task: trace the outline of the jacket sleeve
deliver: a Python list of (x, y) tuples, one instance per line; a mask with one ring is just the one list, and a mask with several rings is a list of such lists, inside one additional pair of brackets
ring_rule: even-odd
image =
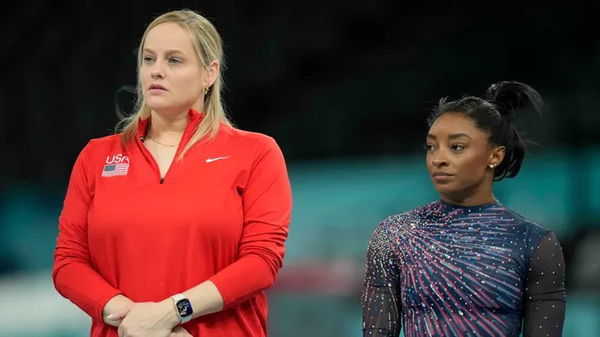
[(94, 319), (102, 321), (102, 310), (107, 301), (120, 292), (109, 284), (103, 277), (96, 272), (91, 261), (87, 237), (87, 222), (89, 205), (93, 197), (93, 183), (88, 179), (89, 175), (88, 160), (90, 149), (90, 143), (82, 151), (76, 161), (72, 171), (62, 211), (59, 218), (58, 234), (54, 257), (54, 262), (52, 276), (55, 287), (60, 294), (74, 303)]
[(255, 160), (251, 169), (246, 187), (242, 193), (242, 197), (244, 216), (244, 228), (240, 242), (238, 259), (233, 263), (209, 279), (215, 284), (224, 300), (224, 308), (245, 299), (271, 286), (275, 280), (276, 274), (282, 265), (285, 249), (284, 244), (288, 234), (292, 203), (291, 190), (284, 159), (281, 151), (272, 138), (266, 138), (269, 140), (260, 144)]

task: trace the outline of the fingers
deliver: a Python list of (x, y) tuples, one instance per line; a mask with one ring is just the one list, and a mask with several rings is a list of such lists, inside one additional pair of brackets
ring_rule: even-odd
[(119, 327), (120, 324), (124, 316), (112, 314), (105, 317), (104, 320), (105, 323), (114, 327)]
[(107, 324), (114, 327), (119, 327), (119, 326), (121, 322), (119, 319), (119, 321), (115, 321), (108, 318), (107, 318), (103, 321)]
[(107, 318), (108, 320), (115, 321), (121, 321), (126, 315), (128, 311), (123, 311), (121, 312), (120, 312), (108, 315)]
[(106, 324), (116, 327), (119, 327), (120, 324), (127, 314), (129, 310), (127, 309), (128, 310), (123, 310), (119, 312), (108, 315), (104, 320)]
[(184, 328), (180, 326), (179, 326), (175, 328), (174, 328), (172, 332), (170, 333), (168, 337), (192, 337), (192, 335)]
[(122, 321), (128, 313), (134, 303), (129, 299), (121, 295), (117, 295), (110, 300), (105, 306), (103, 310), (103, 319), (106, 324), (116, 327), (120, 325)]

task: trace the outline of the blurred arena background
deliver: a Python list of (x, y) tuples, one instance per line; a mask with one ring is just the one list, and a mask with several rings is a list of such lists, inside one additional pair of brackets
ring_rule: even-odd
[(270, 336), (361, 336), (360, 294), (364, 255), (372, 231), (381, 218), (424, 204), (437, 198), (425, 171), (423, 147), (427, 112), (440, 97), (458, 98), (465, 94), (482, 95), (489, 84), (501, 80), (521, 80), (538, 89), (548, 104), (544, 116), (523, 114), (522, 129), (531, 142), (521, 175), (496, 184), (496, 195), (501, 202), (557, 233), (566, 256), (568, 274), (565, 337), (600, 336), (600, 84), (600, 27), (598, 3), (570, 2), (533, 4), (514, 1), (487, 3), (422, 2), (409, 4), (398, 1), (144, 1), (24, 1), (5, 4), (1, 56), (0, 127), (2, 157), (0, 169), (0, 337), (74, 337), (88, 334), (89, 318), (54, 291), (50, 275), (58, 218), (72, 164), (88, 139), (110, 134), (117, 121), (116, 107), (129, 112), (133, 97), (124, 87), (135, 84), (135, 51), (146, 24), (157, 14), (180, 8), (195, 9), (211, 19), (224, 38), (227, 61), (225, 101), (238, 128), (271, 134), (286, 154), (294, 195), (294, 209), (285, 264), (274, 288), (270, 290)]

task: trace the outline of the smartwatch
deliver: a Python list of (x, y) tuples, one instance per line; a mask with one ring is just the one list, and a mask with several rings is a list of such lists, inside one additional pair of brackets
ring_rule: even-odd
[(187, 322), (191, 320), (193, 312), (192, 308), (191, 303), (188, 298), (181, 294), (177, 294), (170, 297), (174, 301), (176, 312), (182, 324)]

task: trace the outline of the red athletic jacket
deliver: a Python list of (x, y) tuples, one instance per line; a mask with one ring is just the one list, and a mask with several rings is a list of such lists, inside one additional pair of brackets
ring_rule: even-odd
[[(182, 292), (208, 279), (217, 286), (226, 304), (223, 311), (194, 319), (183, 326), (194, 336), (266, 336), (267, 301), (263, 291), (272, 284), (282, 263), (291, 210), (291, 190), (282, 153), (273, 139), (262, 134), (246, 132), (222, 124), (214, 141), (194, 144), (181, 160), (175, 160), (162, 182), (157, 164), (140, 140), (148, 126), (148, 120), (142, 120), (135, 141), (124, 147), (118, 134), (91, 140), (80, 154), (74, 166), (60, 219), (53, 272), (55, 288), (92, 317), (91, 336), (117, 336), (116, 329), (103, 323), (101, 311), (108, 300), (120, 292), (134, 301), (160, 301), (174, 294)], [(176, 158), (202, 119), (201, 114), (191, 110), (188, 115), (189, 121), (176, 154)]]

